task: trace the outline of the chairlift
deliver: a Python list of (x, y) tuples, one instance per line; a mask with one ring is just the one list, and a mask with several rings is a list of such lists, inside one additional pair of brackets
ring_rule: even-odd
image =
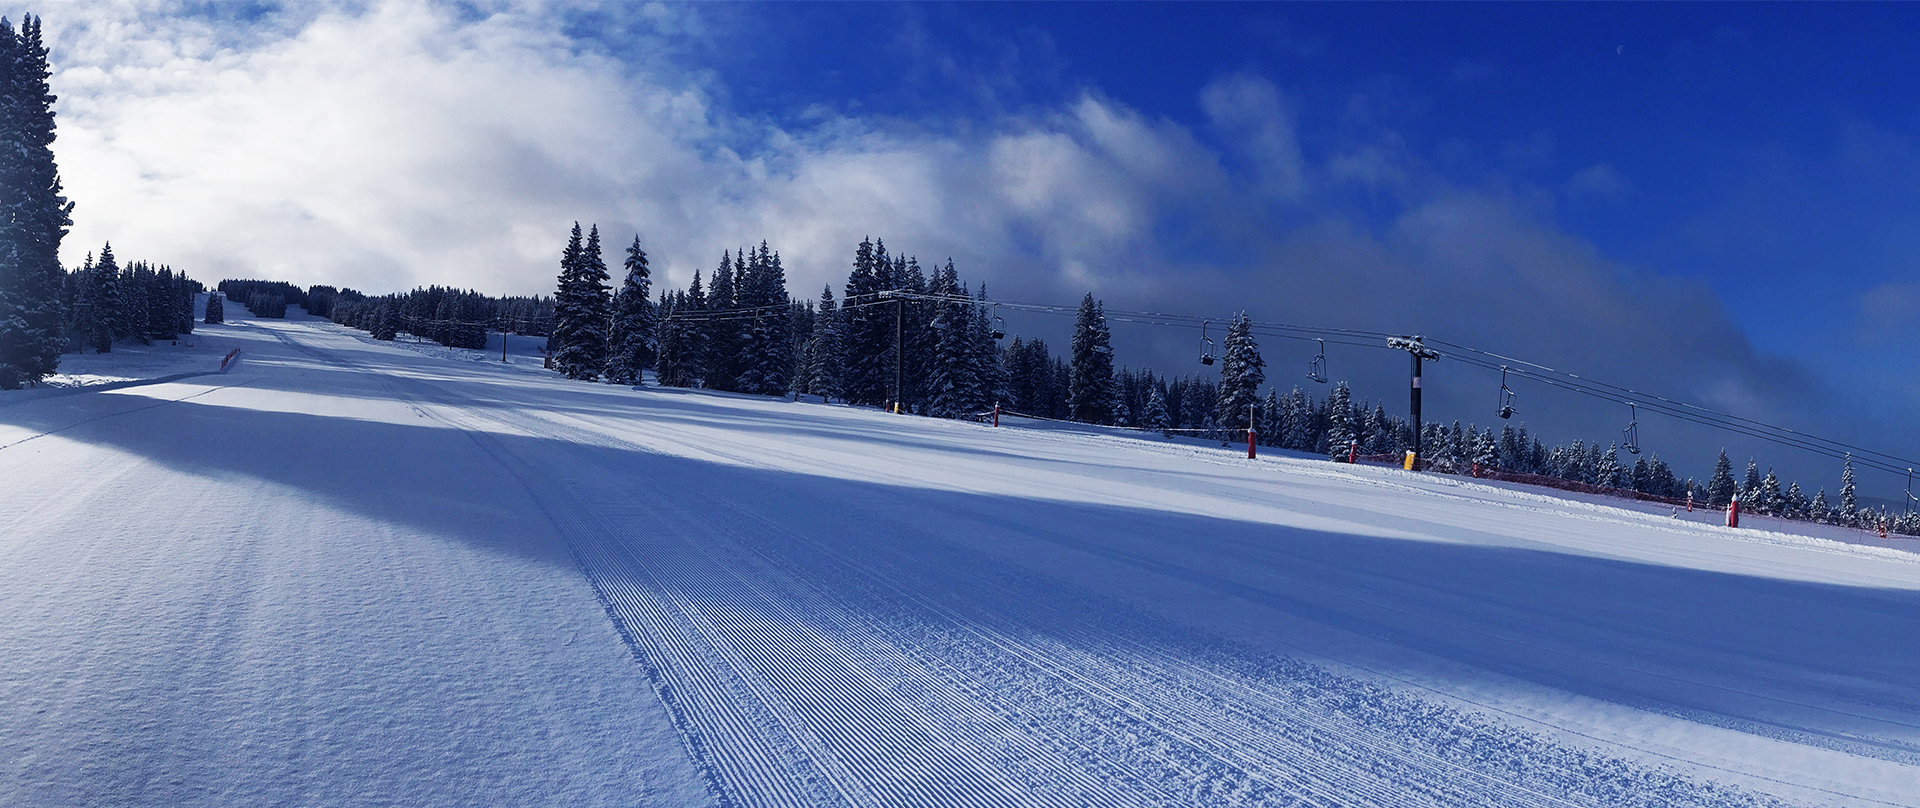
[(1514, 404), (1515, 394), (1507, 384), (1507, 376), (1508, 368), (1504, 366), (1501, 369), (1502, 374), (1498, 400), (1497, 414), (1502, 419), (1510, 419), (1515, 412)]
[(1202, 352), (1199, 357), (1200, 364), (1210, 366), (1214, 364), (1216, 360), (1214, 342), (1207, 335), (1207, 329), (1210, 321), (1203, 321), (1203, 331), (1202, 335), (1203, 345)]
[(1326, 366), (1325, 343), (1324, 339), (1318, 339), (1319, 345), (1319, 354), (1311, 360), (1308, 378), (1317, 383), (1326, 383), (1328, 379), (1326, 372)]
[(992, 308), (993, 314), (991, 318), (990, 335), (993, 339), (998, 340), (1002, 339), (1006, 336), (1004, 319), (997, 315), (998, 303), (994, 303)]
[(1633, 402), (1626, 402), (1630, 409), (1630, 422), (1623, 432), (1623, 447), (1631, 454), (1638, 455), (1641, 451), (1638, 441), (1637, 428), (1637, 408)]

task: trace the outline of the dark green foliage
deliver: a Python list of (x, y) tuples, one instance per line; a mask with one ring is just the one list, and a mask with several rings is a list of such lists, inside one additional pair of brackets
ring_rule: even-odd
[(648, 259), (637, 234), (626, 254), (622, 287), (614, 297), (613, 306), (614, 310), (607, 375), (610, 382), (633, 385), (641, 382), (643, 369), (652, 366), (655, 358), (656, 316), (651, 294), (651, 283)]
[(563, 258), (555, 298), (555, 324), (550, 346), (554, 367), (569, 378), (583, 380), (597, 380), (605, 368), (610, 299), (607, 283), (609, 276), (601, 255), (597, 225), (593, 226), (585, 244), (581, 242), (580, 228), (576, 222)]
[(1115, 398), (1113, 355), (1108, 327), (1101, 303), (1089, 293), (1083, 299), (1077, 316), (1071, 348), (1071, 373), (1069, 385), (1069, 406), (1073, 420), (1099, 424), (1112, 423)]
[(0, 389), (14, 389), (52, 375), (68, 342), (66, 302), (63, 298), (66, 275), (58, 256), (73, 206), (61, 195), (62, 185), (51, 147), (55, 137), (54, 97), (48, 84), (51, 71), (39, 17), (24, 17), (17, 33), (5, 19), (0, 19)]
[(205, 308), (204, 322), (208, 324), (219, 324), (224, 322), (224, 308), (223, 304), (224, 296), (220, 293), (216, 291), (209, 293)]
[(1233, 429), (1248, 423), (1249, 407), (1258, 401), (1260, 385), (1264, 383), (1264, 361), (1260, 354), (1258, 345), (1251, 333), (1251, 322), (1244, 311), (1233, 320), (1226, 335), (1220, 373), (1220, 394), (1216, 416), (1222, 424)]

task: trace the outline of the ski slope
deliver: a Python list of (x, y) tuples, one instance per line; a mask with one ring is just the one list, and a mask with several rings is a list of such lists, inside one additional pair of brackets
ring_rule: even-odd
[(1901, 539), (1879, 546), (1756, 529), (1455, 478), (1241, 453), (1204, 444), (1012, 425), (1000, 428), (745, 396), (564, 382), (525, 360), (382, 343), (319, 320), (235, 320), (194, 335), (211, 357), (242, 348), (230, 371), (145, 384), (0, 397), (0, 769), (0, 805), (462, 805), (991, 806), (1306, 805), (1323, 806), (1916, 805), (1920, 800), (1920, 560)]

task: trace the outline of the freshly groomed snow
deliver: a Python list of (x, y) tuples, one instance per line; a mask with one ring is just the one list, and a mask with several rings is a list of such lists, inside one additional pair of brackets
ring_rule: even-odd
[[(384, 342), (311, 318), (256, 320), (240, 317), (194, 335), (205, 364), (158, 383), (0, 395), (0, 805), (1035, 805), (1920, 805), (1920, 547), (1835, 529), (1819, 536), (1714, 525), (1716, 517), (1294, 456), (1248, 460), (1235, 448), (1009, 420), (1002, 428), (747, 396), (566, 382), (538, 369), (516, 337), (514, 358)], [(233, 346), (243, 357), (228, 373), (205, 373)]]

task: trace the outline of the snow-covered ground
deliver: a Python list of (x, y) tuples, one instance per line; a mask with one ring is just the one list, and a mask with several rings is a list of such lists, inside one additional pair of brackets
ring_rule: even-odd
[(1906, 539), (1875, 546), (1764, 529), (1726, 529), (1699, 515), (1378, 468), (1024, 424), (991, 427), (744, 396), (565, 382), (527, 362), (386, 343), (314, 319), (256, 320), (197, 331), (214, 359), (236, 345), (243, 359), (226, 373), (61, 394), (0, 395), (0, 805), (1636, 805), (1920, 805), (1920, 559)]

